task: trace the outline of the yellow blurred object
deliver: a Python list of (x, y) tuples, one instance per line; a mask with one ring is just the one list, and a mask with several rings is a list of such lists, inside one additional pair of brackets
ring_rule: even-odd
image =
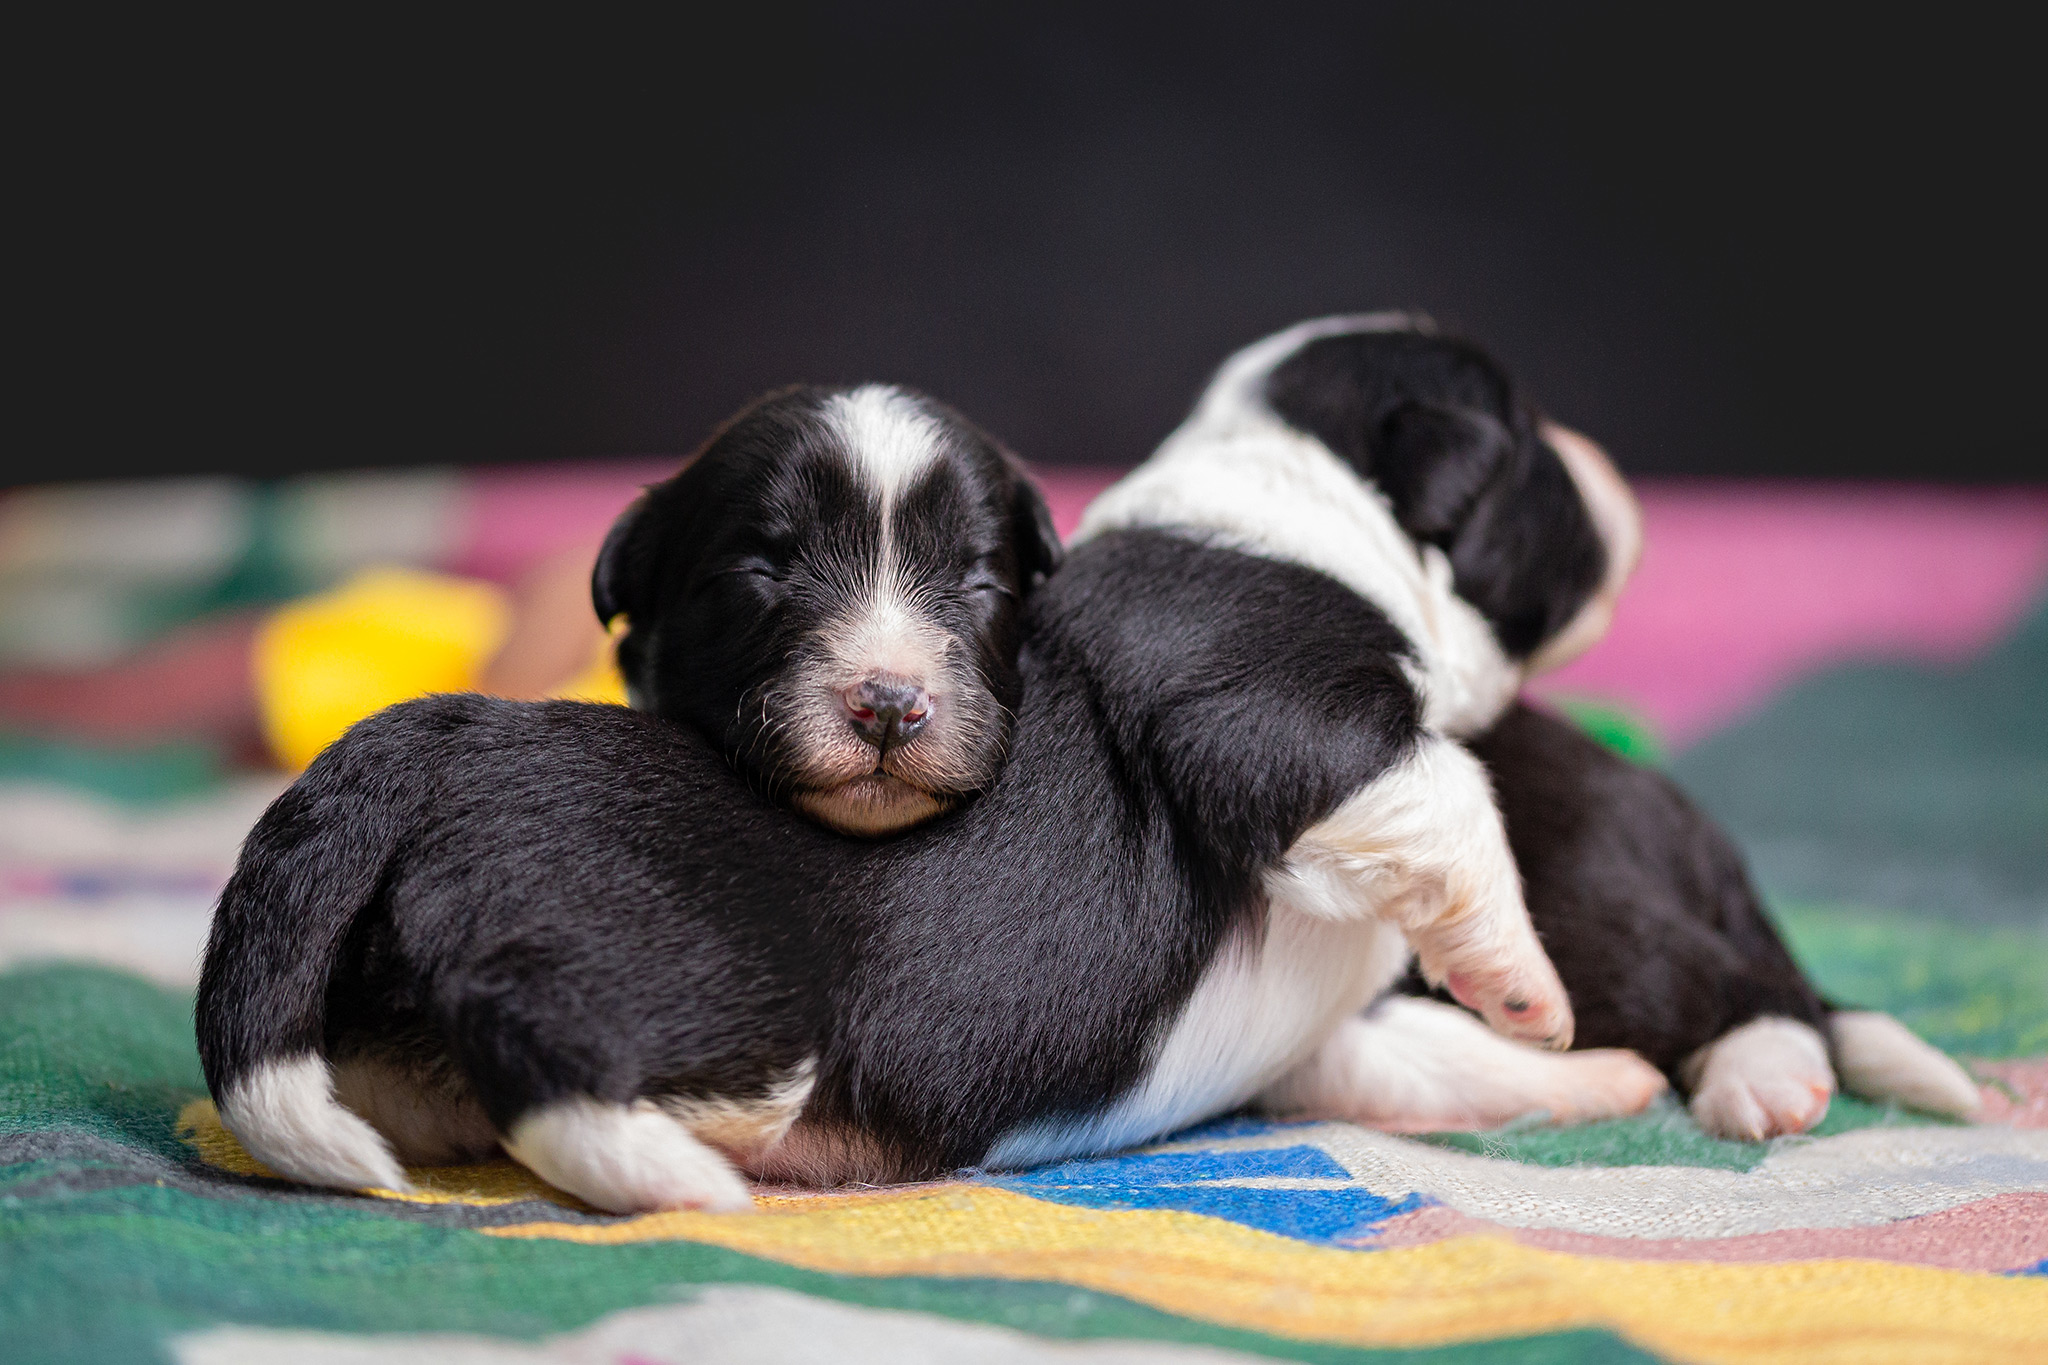
[(488, 582), (395, 568), (368, 570), (333, 590), (293, 602), (274, 613), (259, 630), (253, 653), (255, 689), (265, 738), (276, 760), (292, 770), (300, 769), (355, 722), (391, 704), (427, 693), (469, 690), (506, 635), (510, 611), (505, 592)]
[[(291, 603), (275, 612), (258, 631), (252, 658), (256, 696), (265, 740), (280, 765), (298, 771), (356, 722), (394, 703), (430, 693), (473, 690), (510, 632), (512, 607), (507, 592), (489, 582), (406, 569), (380, 568), (364, 572), (335, 589)], [(550, 697), (625, 705), (626, 693), (608, 642), (582, 673), (550, 690)]]

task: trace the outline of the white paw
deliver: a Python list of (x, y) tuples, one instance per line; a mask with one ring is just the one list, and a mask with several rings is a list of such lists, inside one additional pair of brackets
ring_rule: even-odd
[(521, 1117), (505, 1141), (506, 1151), (549, 1183), (614, 1214), (666, 1210), (743, 1211), (753, 1207), (747, 1184), (724, 1157), (692, 1136), (682, 1125), (647, 1102), (623, 1106), (576, 1098)]
[(1836, 1086), (1825, 1043), (1810, 1026), (1785, 1018), (1762, 1018), (1732, 1030), (1686, 1061), (1685, 1069), (1694, 1086), (1689, 1109), (1704, 1131), (1719, 1137), (1755, 1141), (1806, 1131), (1826, 1115)]

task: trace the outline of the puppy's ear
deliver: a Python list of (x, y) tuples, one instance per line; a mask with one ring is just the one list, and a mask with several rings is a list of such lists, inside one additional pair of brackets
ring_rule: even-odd
[(1375, 477), (1388, 496), (1401, 526), (1417, 539), (1443, 545), (1458, 533), (1487, 483), (1510, 461), (1515, 447), (1513, 433), (1503, 422), (1481, 411), (1410, 402), (1395, 409), (1382, 424), (1373, 449), (1372, 466)]
[(1063, 557), (1063, 549), (1048, 506), (1034, 481), (1020, 470), (1014, 470), (1012, 529), (1016, 542), (1022, 587), (1027, 591), (1035, 587), (1057, 568)]
[(592, 602), (599, 620), (607, 626), (622, 613), (631, 618), (640, 613), (646, 593), (646, 580), (649, 570), (640, 529), (646, 518), (648, 495), (643, 493), (619, 517), (610, 529), (599, 551), (592, 574)]

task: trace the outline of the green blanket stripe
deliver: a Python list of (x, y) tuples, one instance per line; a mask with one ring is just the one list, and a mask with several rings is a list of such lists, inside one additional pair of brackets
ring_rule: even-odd
[(131, 806), (147, 807), (205, 795), (221, 787), (230, 768), (219, 747), (197, 740), (180, 740), (142, 747), (117, 746), (101, 747), (0, 730), (0, 781), (44, 783)]
[(58, 1199), (0, 1203), (0, 1333), (14, 1363), (161, 1360), (167, 1335), (224, 1322), (347, 1332), (471, 1332), (525, 1339), (579, 1328), (613, 1311), (683, 1298), (695, 1287), (724, 1283), (771, 1285), (865, 1306), (925, 1312), (1067, 1339), (1114, 1338), (1197, 1344), (1307, 1362), (1428, 1362), (1432, 1365), (1506, 1365), (1510, 1362), (1635, 1362), (1655, 1359), (1605, 1332), (1586, 1331), (1421, 1350), (1368, 1350), (1295, 1341), (1183, 1319), (1111, 1295), (1061, 1285), (1005, 1281), (840, 1276), (802, 1270), (719, 1248), (678, 1241), (595, 1247), (555, 1241), (503, 1239), (354, 1212), (263, 1199), (211, 1200), (180, 1191), (143, 1187)]
[(60, 966), (24, 970), (0, 975), (0, 1135), (64, 1126), (183, 1161), (190, 1151), (175, 1133), (175, 1117), (184, 1104), (205, 1092), (193, 1035), (190, 997), (121, 973), (96, 967)]

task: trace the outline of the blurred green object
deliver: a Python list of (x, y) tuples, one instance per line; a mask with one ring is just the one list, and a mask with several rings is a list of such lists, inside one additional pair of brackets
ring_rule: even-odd
[(1548, 699), (1552, 705), (1596, 741), (1625, 758), (1644, 766), (1662, 767), (1666, 761), (1667, 751), (1648, 720), (1624, 705), (1609, 701), (1567, 695)]
[(1960, 667), (1865, 662), (1817, 674), (1778, 694), (1755, 712), (1687, 749), (1673, 761), (1672, 771), (1689, 793), (1738, 840), (1761, 886), (1774, 900), (1884, 905), (1979, 925), (2048, 928), (2048, 608), (2043, 608), (1996, 649)]
[(1999, 926), (1965, 926), (1890, 910), (1843, 904), (1779, 903), (1776, 915), (1789, 947), (1826, 998), (1837, 1006), (1878, 1008), (1895, 1015), (1921, 1036), (1952, 1053), (1998, 1059), (2048, 1053), (2048, 929)]
[(0, 731), (0, 782), (30, 782), (45, 783), (129, 804), (149, 804), (200, 795), (218, 787), (227, 770), (222, 754), (212, 745), (192, 740), (172, 741), (140, 748), (103, 748), (67, 741), (54, 741)]

